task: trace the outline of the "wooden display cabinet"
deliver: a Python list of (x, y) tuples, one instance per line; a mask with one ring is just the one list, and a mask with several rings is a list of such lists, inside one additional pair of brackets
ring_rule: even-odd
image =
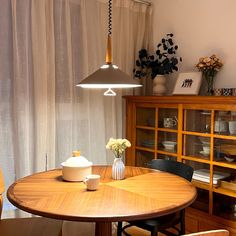
[(126, 165), (141, 166), (146, 167), (148, 162), (152, 159), (170, 159), (186, 163), (194, 168), (193, 184), (197, 187), (198, 192), (198, 196), (191, 208), (187, 209), (186, 220), (186, 228), (188, 232), (193, 232), (211, 229), (222, 228), (226, 228), (231, 231), (231, 235), (236, 235), (236, 97), (192, 96), (125, 96), (126, 102), (126, 138), (131, 141), (132, 146), (126, 152)]

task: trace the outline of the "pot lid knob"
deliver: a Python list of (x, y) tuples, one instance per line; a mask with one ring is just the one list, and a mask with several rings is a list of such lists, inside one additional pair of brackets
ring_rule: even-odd
[(75, 150), (77, 151), (73, 151), (72, 154), (73, 157), (79, 157), (81, 153), (80, 150)]

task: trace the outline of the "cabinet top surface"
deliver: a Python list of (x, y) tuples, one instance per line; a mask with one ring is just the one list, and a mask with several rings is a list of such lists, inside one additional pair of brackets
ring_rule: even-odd
[(192, 103), (211, 104), (235, 104), (236, 106), (236, 96), (123, 96), (123, 98), (127, 100), (126, 101), (143, 103), (141, 102), (154, 103), (173, 103), (177, 104), (179, 103), (188, 104)]

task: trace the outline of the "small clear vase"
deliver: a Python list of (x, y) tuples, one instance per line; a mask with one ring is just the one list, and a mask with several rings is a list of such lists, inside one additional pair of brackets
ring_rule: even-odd
[(124, 179), (125, 175), (125, 166), (122, 160), (122, 158), (115, 158), (112, 166), (112, 178), (116, 180), (120, 180)]
[(207, 86), (206, 95), (210, 96), (214, 95), (214, 82), (215, 74), (208, 73), (204, 73), (203, 76), (207, 83)]

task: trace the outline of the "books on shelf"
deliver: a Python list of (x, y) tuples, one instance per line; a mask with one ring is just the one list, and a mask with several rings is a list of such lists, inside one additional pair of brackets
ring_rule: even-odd
[[(208, 169), (198, 169), (200, 170), (195, 170), (193, 174), (193, 177), (191, 177), (195, 180), (198, 180), (203, 182), (210, 183), (210, 173)], [(213, 176), (213, 183), (214, 185), (218, 185), (220, 182), (220, 180), (224, 179), (230, 176), (230, 174), (228, 173), (218, 171), (214, 171)]]

